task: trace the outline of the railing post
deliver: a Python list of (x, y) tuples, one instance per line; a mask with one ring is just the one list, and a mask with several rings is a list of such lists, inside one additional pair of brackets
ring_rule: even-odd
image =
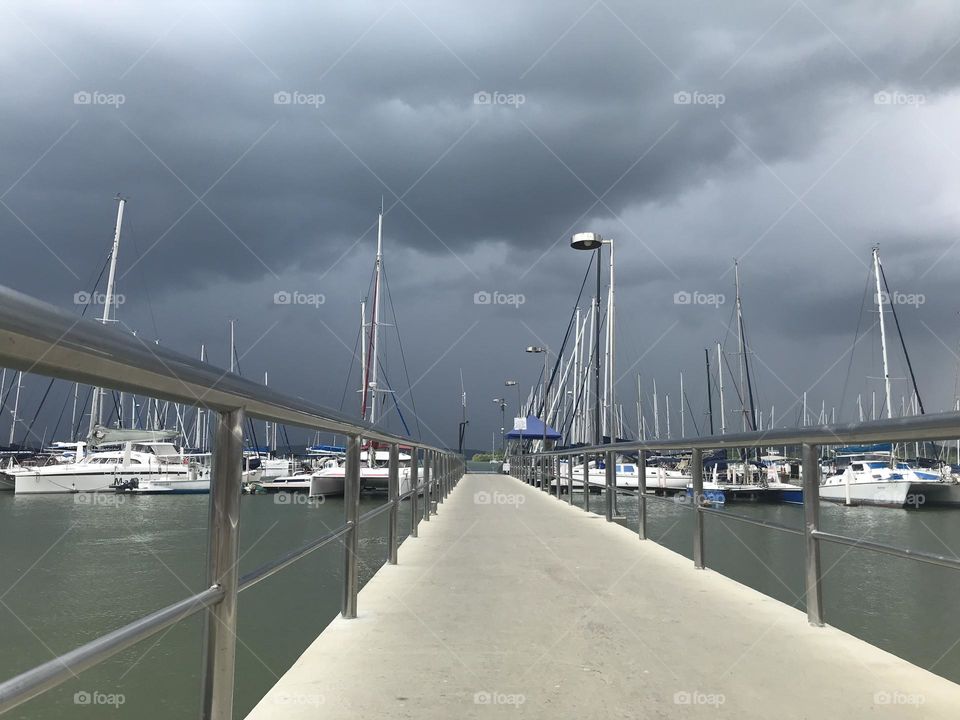
[(607, 451), (605, 454), (605, 513), (607, 522), (612, 522), (614, 515), (615, 472), (615, 451)]
[(411, 495), (411, 522), (410, 535), (415, 538), (418, 537), (419, 509), (420, 477), (419, 479), (419, 448), (411, 447), (410, 473), (411, 481), (413, 491)]
[[(344, 493), (345, 522), (351, 526), (344, 536), (344, 578), (341, 614), (344, 619), (356, 619), (357, 611), (359, 523), (360, 466), (361, 438), (357, 435), (349, 435), (347, 444)], [(372, 444), (368, 452), (374, 452)]]
[(640, 450), (638, 457), (638, 465), (637, 469), (638, 473), (638, 528), (639, 540), (647, 540), (647, 509), (646, 486), (646, 470), (647, 450)]
[(538, 463), (540, 472), (540, 489), (549, 494), (548, 461), (548, 457), (542, 454), (543, 452), (541, 449), (541, 454), (538, 459)]
[(389, 447), (388, 492), (388, 497), (391, 504), (388, 523), (388, 563), (394, 565), (398, 563), (398, 530), (399, 492), (399, 448), (397, 443), (391, 443)]
[(803, 500), (804, 504), (805, 533), (805, 572), (806, 604), (809, 624), (816, 626), (823, 626), (821, 571), (820, 549), (819, 540), (813, 533), (819, 529), (819, 482), (820, 470), (817, 446), (804, 443), (802, 447)]
[(423, 520), (429, 522), (430, 516), (432, 499), (431, 486), (431, 476), (432, 450), (424, 450), (424, 480), (425, 484), (424, 493), (424, 501)]
[(567, 478), (568, 504), (572, 505), (573, 501), (573, 468), (575, 456), (572, 455), (568, 457)]
[(692, 451), (691, 461), (694, 523), (694, 537), (693, 556), (695, 568), (704, 569), (704, 515), (700, 508), (704, 502), (703, 489), (703, 473), (702, 450), (695, 447)]
[(206, 720), (231, 720), (233, 713), (236, 644), (240, 505), (242, 478), (244, 412), (240, 408), (217, 413), (210, 485), (208, 535), (208, 586), (218, 585), (225, 591), (222, 600), (206, 612), (204, 656), (204, 690), (202, 717)]
[(560, 500), (561, 494), (561, 459), (559, 455), (555, 455), (554, 458), (554, 467), (555, 497)]
[(589, 513), (590, 510), (590, 485), (589, 462), (589, 455), (584, 454), (583, 469), (583, 480), (584, 502), (584, 510)]
[(438, 506), (444, 502), (445, 496), (445, 490), (444, 486), (445, 482), (445, 455), (438, 452), (436, 456), (436, 468), (435, 473), (437, 490), (436, 494)]

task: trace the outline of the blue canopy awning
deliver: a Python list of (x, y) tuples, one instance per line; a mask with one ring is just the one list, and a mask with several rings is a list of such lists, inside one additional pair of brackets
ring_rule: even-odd
[[(517, 430), (512, 430), (506, 434), (506, 439), (511, 440), (528, 439), (529, 440), (543, 439), (544, 435), (544, 423), (538, 418), (534, 416), (528, 416), (526, 419), (526, 430), (521, 431)], [(561, 434), (549, 426), (546, 426), (546, 439), (556, 441), (561, 439)]]

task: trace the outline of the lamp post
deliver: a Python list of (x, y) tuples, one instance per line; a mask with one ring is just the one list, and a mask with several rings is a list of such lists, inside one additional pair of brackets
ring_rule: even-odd
[[(595, 310), (595, 339), (594, 357), (595, 395), (594, 428), (595, 444), (602, 444), (601, 423), (600, 374), (600, 306), (601, 282), (601, 251), (604, 244), (610, 245), (609, 281), (610, 287), (609, 309), (607, 318), (609, 363), (609, 407), (613, 407), (613, 389), (614, 381), (613, 370), (614, 344), (613, 321), (614, 264), (613, 239), (605, 239), (598, 233), (583, 232), (572, 235), (570, 247), (576, 250), (597, 251), (597, 260)], [(612, 433), (613, 424), (612, 419), (608, 419), (608, 429)]]
[[(549, 352), (548, 348), (539, 346), (528, 346), (525, 351), (532, 354), (544, 354), (544, 365), (542, 381), (542, 409), (541, 414), (542, 434), (542, 445), (541, 452), (546, 452), (547, 434), (546, 430), (547, 402), (547, 386), (548, 358)], [(542, 485), (547, 483), (545, 457), (544, 455), (542, 464), (543, 470), (541, 478)]]
[(506, 402), (505, 398), (494, 398), (492, 402), (499, 404), (501, 412), (501, 452), (503, 457), (505, 457), (505, 416)]
[(528, 346), (525, 351), (532, 354), (544, 354), (544, 368), (542, 382), (542, 405), (541, 420), (543, 427), (543, 450), (546, 451), (546, 426), (547, 404), (547, 381), (549, 348), (538, 346)]
[[(522, 414), (520, 388), (517, 380), (506, 380), (504, 384), (505, 387), (516, 387), (518, 404), (517, 405), (517, 415), (518, 417)], [(520, 431), (519, 446), (519, 456), (521, 479), (523, 470), (522, 465), (523, 435), (523, 431)], [(512, 470), (512, 463), (511, 465), (511, 472)]]

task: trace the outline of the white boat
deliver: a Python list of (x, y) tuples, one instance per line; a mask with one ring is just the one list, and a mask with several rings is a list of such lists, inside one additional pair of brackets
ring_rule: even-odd
[[(389, 472), (389, 451), (375, 450), (372, 461), (365, 449), (360, 456), (360, 492), (386, 492), (388, 488)], [(310, 492), (314, 494), (343, 494), (345, 478), (345, 461), (342, 460), (336, 464), (319, 470), (313, 474), (317, 484)], [(400, 468), (398, 473), (399, 485), (399, 494), (403, 495), (411, 490), (413, 486), (410, 481), (410, 455), (402, 452), (399, 455)]]
[[(690, 474), (679, 468), (669, 468), (663, 465), (648, 465), (646, 469), (646, 486), (648, 491), (682, 491), (692, 479)], [(639, 485), (638, 465), (629, 461), (616, 463), (615, 476), (615, 484), (618, 489), (638, 489)], [(591, 487), (604, 487), (606, 483), (606, 469), (602, 466), (598, 468), (594, 462), (589, 462), (588, 481)], [(573, 487), (583, 489), (583, 467), (582, 463), (573, 467)], [(561, 486), (566, 486), (567, 463), (561, 463)]]
[(888, 452), (874, 452), (837, 457), (850, 461), (842, 472), (825, 478), (821, 481), (820, 499), (852, 505), (869, 505), (904, 508), (915, 508), (928, 504), (960, 504), (960, 485), (944, 480), (940, 474), (914, 468), (905, 462), (894, 460)]
[(127, 441), (121, 448), (89, 453), (72, 463), (47, 465), (40, 467), (23, 467), (4, 471), (5, 475), (12, 476), (17, 494), (95, 492), (113, 491), (117, 488), (150, 479), (171, 478), (187, 478), (190, 468), (173, 443), (163, 441), (143, 442)]

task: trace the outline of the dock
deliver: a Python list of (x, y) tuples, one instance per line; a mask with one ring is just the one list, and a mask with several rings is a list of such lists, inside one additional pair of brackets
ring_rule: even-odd
[(960, 686), (832, 627), (811, 627), (806, 614), (710, 570), (694, 568), (692, 561), (650, 541), (640, 541), (636, 532), (579, 509), (506, 475), (466, 474), (444, 501), (441, 512), (399, 547), (399, 564), (383, 566), (360, 592), (357, 619), (335, 618), (247, 717), (253, 720), (312, 718), (485, 718), (497, 715), (536, 718), (868, 718), (955, 718), (960, 704)]

